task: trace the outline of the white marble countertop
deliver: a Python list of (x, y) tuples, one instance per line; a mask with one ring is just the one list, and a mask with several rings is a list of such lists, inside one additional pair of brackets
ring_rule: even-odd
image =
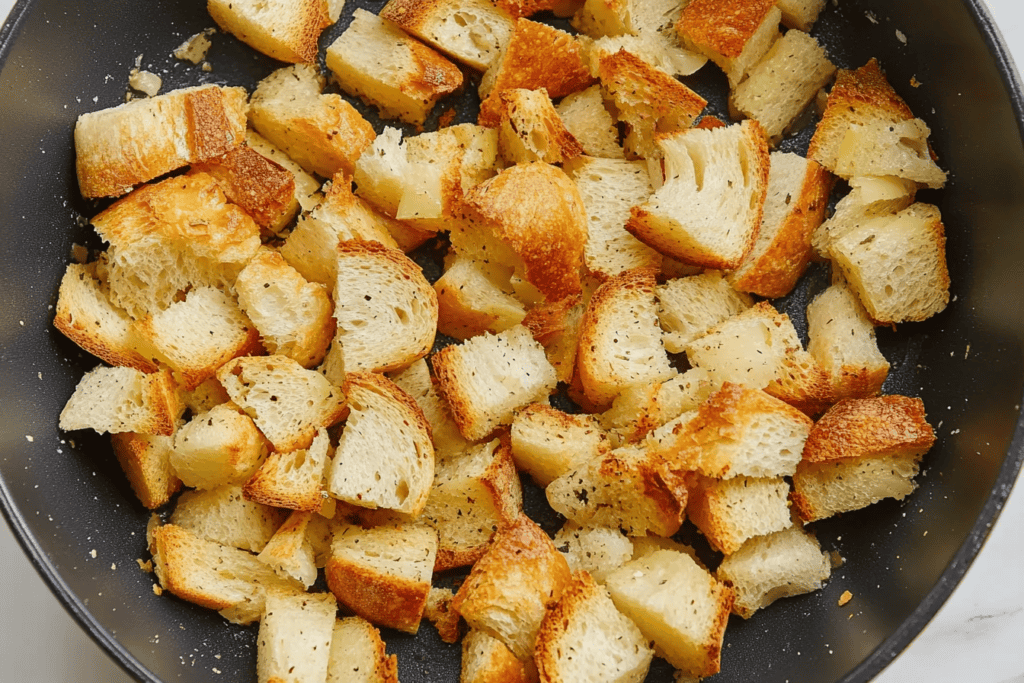
[[(936, 681), (971, 681), (975, 683), (1024, 683), (1024, 580), (1020, 580), (1024, 559), (1024, 494), (1017, 485), (983, 549), (958, 588), (929, 625), (897, 660), (876, 679), (876, 683), (932, 683)], [(24, 683), (53, 683), (57, 681), (75, 681), (79, 683), (118, 683), (131, 680), (86, 636), (53, 596), (27, 560), (5, 524), (0, 524), (0, 660), (3, 664), (2, 680)], [(1019, 0), (987, 0), (991, 10), (1019, 64), (1024, 64), (1024, 4)], [(7, 16), (14, 4), (14, 0), (0, 0), (0, 19)]]

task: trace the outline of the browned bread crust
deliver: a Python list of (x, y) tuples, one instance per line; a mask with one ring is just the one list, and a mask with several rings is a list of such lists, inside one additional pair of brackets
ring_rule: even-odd
[(932, 428), (926, 419), (923, 401), (919, 398), (891, 395), (871, 398), (842, 400), (827, 411), (813, 427), (804, 448), (803, 459), (808, 462), (821, 462), (839, 459), (874, 457), (883, 455), (920, 456), (930, 449), (936, 438)]
[(169, 454), (172, 442), (168, 437), (127, 432), (110, 435), (114, 453), (132, 488), (143, 505), (149, 509), (156, 509), (166, 504), (181, 487), (182, 483), (169, 463)]
[(239, 206), (261, 227), (272, 232), (278, 228), (283, 221), (293, 216), (296, 209), (295, 188), (295, 176), (280, 165), (244, 144), (225, 155), (193, 165), (190, 172), (204, 172), (213, 177), (228, 199)]
[(748, 41), (760, 26), (770, 11), (776, 4), (776, 0), (694, 0), (683, 9), (676, 29), (695, 43), (708, 47), (728, 58), (738, 57), (743, 51)]

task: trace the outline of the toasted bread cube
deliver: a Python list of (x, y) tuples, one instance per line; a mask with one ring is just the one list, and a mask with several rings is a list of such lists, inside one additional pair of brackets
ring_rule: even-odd
[(666, 255), (689, 264), (720, 269), (736, 268), (753, 248), (762, 218), (770, 165), (767, 143), (757, 122), (748, 120), (736, 125), (714, 129), (692, 129), (660, 138), (657, 143), (664, 153), (665, 182), (646, 202), (632, 208), (627, 229), (642, 241)]
[(527, 660), (532, 656), (538, 632), (548, 607), (558, 601), (571, 576), (564, 557), (555, 549), (549, 537), (529, 518), (523, 515), (512, 526), (497, 533), (489, 550), (476, 563), (458, 592), (452, 606), (466, 621), (472, 629), (478, 629), (500, 640), (519, 660)]
[(59, 426), (66, 431), (89, 428), (102, 433), (114, 433), (135, 432), (141, 434), (171, 436), (175, 430), (175, 423), (182, 410), (175, 383), (168, 370), (147, 374), (132, 368), (98, 366), (83, 376), (60, 415)]
[(174, 440), (174, 448), (169, 457), (171, 465), (176, 473), (187, 486), (204, 489), (211, 489), (226, 484), (239, 484), (245, 481), (259, 466), (263, 454), (264, 444), (263, 437), (250, 417), (242, 413), (233, 404), (221, 404), (204, 413), (198, 414), (176, 432)]
[(591, 85), (595, 81), (586, 63), (583, 47), (572, 35), (547, 25), (520, 18), (515, 23), (512, 35), (503, 51), (485, 73), (480, 85), (481, 105), (478, 124), (494, 128), (499, 122), (500, 101), (497, 95), (505, 90), (519, 88), (534, 90), (545, 88), (550, 98), (557, 99)]
[(322, 29), (333, 23), (328, 15), (328, 6), (326, 0), (275, 0), (266, 1), (254, 0), (208, 0), (207, 8), (211, 16), (220, 27), (257, 51), (284, 62), (294, 63), (315, 61), (318, 47), (317, 42)]
[(309, 448), (286, 451), (273, 451), (245, 483), (244, 489), (247, 499), (281, 508), (314, 512), (320, 510), (324, 500), (322, 481), (329, 461), (330, 440), (325, 429), (319, 428)]
[(817, 297), (807, 308), (809, 342), (807, 350), (830, 376), (835, 398), (865, 398), (878, 395), (887, 376), (890, 365), (878, 348), (874, 326), (857, 297), (846, 285), (837, 284), (830, 287)]
[[(296, 203), (301, 210), (308, 211), (314, 208), (322, 198), (320, 191), (320, 182), (289, 157), (284, 152), (251, 128), (246, 131), (246, 143), (248, 147), (289, 172), (293, 178)], [(294, 215), (290, 215), (286, 221), (283, 215), (280, 220), (285, 222), (275, 228), (275, 232), (284, 228)]]
[(930, 129), (922, 120), (916, 118), (898, 122), (893, 122), (873, 120), (851, 124), (836, 153), (835, 173), (840, 177), (849, 178), (856, 176), (893, 176), (918, 183), (931, 188), (940, 188), (944, 186), (947, 175), (933, 160), (928, 140)]
[(335, 317), (337, 321), (336, 343), (340, 344), (347, 371), (386, 371), (401, 368), (426, 355), (434, 342), (438, 316), (437, 295), (425, 278), (420, 267), (400, 252), (373, 242), (350, 241), (337, 244), (337, 280), (334, 289)]
[(572, 582), (565, 589), (560, 600), (545, 618), (539, 634), (535, 655), (541, 681), (607, 681), (611, 683), (638, 683), (646, 678), (654, 654), (645, 637), (633, 622), (618, 610), (605, 589), (599, 586), (586, 571), (575, 572)]
[(778, 27), (782, 16), (774, 0), (694, 0), (683, 9), (676, 29), (686, 47), (704, 54), (713, 61), (726, 73), (731, 88), (735, 88), (752, 68), (759, 62), (780, 35)]
[(241, 308), (260, 332), (262, 343), (269, 353), (288, 356), (307, 368), (318, 365), (322, 360), (335, 333), (332, 302), (322, 286), (317, 283), (310, 283), (277, 252), (263, 248), (241, 272), (235, 282), (235, 288)]
[(601, 278), (608, 278), (636, 268), (661, 268), (662, 256), (655, 250), (639, 241), (624, 228), (630, 214), (630, 208), (646, 200), (652, 193), (653, 189), (645, 162), (587, 157), (580, 157), (565, 164), (565, 169), (576, 183), (586, 211), (588, 220), (588, 238), (584, 252), (584, 261), (588, 272)]
[(608, 279), (595, 292), (584, 315), (581, 327), (577, 365), (584, 391), (590, 401), (597, 405), (608, 406), (617, 395), (630, 386), (669, 379), (676, 373), (671, 367), (661, 339), (661, 331), (657, 321), (654, 271), (649, 269), (636, 269)]
[(892, 217), (876, 218), (865, 223), (833, 241), (831, 251), (837, 265), (873, 320), (879, 323), (892, 323), (924, 320), (942, 311), (949, 301), (949, 276), (946, 261), (944, 228), (938, 208), (932, 205), (916, 203)]
[(403, 370), (390, 375), (392, 381), (415, 400), (430, 425), (435, 454), (438, 464), (444, 459), (462, 452), (469, 447), (469, 442), (462, 436), (446, 402), (440, 395), (436, 388), (428, 366), (424, 358), (416, 361)]
[(598, 70), (602, 85), (619, 110), (619, 118), (629, 126), (624, 145), (627, 156), (645, 158), (661, 156), (655, 136), (688, 129), (707, 104), (706, 100), (671, 76), (649, 64), (630, 52), (621, 50), (615, 54), (601, 59)]
[(182, 483), (170, 463), (170, 454), (173, 447), (173, 437), (126, 432), (111, 434), (112, 449), (133, 490), (141, 503), (147, 508), (152, 510), (163, 506), (180, 490)]
[(813, 463), (801, 462), (793, 478), (793, 490), (791, 496), (794, 508), (805, 522), (810, 522), (866, 507), (887, 498), (902, 500), (917, 488), (914, 479), (919, 471), (919, 456), (884, 454), (878, 457), (843, 459)]
[(683, 521), (688, 491), (682, 478), (668, 470), (641, 445), (617, 448), (606, 455), (585, 462), (556, 479), (546, 488), (545, 493), (551, 507), (579, 525), (621, 528), (631, 535), (645, 535), (649, 533), (662, 536), (670, 536), (678, 531)]
[[(733, 599), (731, 590), (718, 582), (688, 555), (670, 550), (661, 550), (628, 563), (609, 574), (605, 584), (616, 607), (637, 625), (645, 638), (652, 640), (659, 652), (673, 666), (686, 674), (696, 677), (710, 676), (719, 671), (721, 650), (725, 629)], [(678, 599), (685, 594), (687, 600)]]
[(738, 477), (722, 480), (699, 476), (694, 485), (690, 487), (687, 508), (687, 516), (707, 538), (712, 547), (726, 555), (734, 553), (749, 539), (789, 528), (792, 523), (788, 503), (789, 485), (782, 477), (772, 478)]
[(683, 352), (692, 341), (704, 335), (715, 326), (748, 309), (752, 304), (751, 298), (733, 288), (721, 273), (713, 271), (693, 276), (671, 279), (656, 287), (655, 291), (658, 302), (658, 318), (664, 333), (663, 338), (666, 349), (673, 353)]
[(325, 568), (327, 583), (339, 602), (358, 615), (377, 625), (416, 634), (426, 605), (437, 547), (437, 534), (432, 528), (424, 526), (382, 526), (366, 529), (355, 526), (342, 525), (335, 531), (331, 557)]
[(704, 566), (697, 556), (695, 550), (690, 546), (681, 543), (669, 538), (658, 536), (638, 536), (630, 538), (633, 548), (632, 560), (643, 558), (661, 550), (669, 550), (689, 555), (699, 566), (704, 567)]
[(380, 11), (381, 17), (394, 23), (410, 34), (418, 38), (449, 57), (480, 71), (486, 70), (497, 58), (503, 46), (507, 44), (513, 32), (514, 20), (503, 8), (485, 0), (429, 0), (425, 2), (414, 0), (390, 0)]
[(735, 289), (768, 298), (782, 297), (790, 292), (809, 264), (812, 252), (811, 241), (813, 232), (822, 223), (832, 185), (831, 175), (815, 162), (792, 153), (774, 152), (771, 156), (771, 164), (763, 216), (757, 239), (752, 250), (738, 268), (729, 274), (728, 279)]
[(603, 582), (608, 573), (633, 558), (633, 543), (620, 530), (602, 526), (581, 526), (570, 520), (555, 534), (553, 541), (557, 549), (565, 555), (568, 565), (573, 572), (585, 571), (599, 583)]
[(531, 309), (523, 320), (523, 325), (529, 329), (535, 340), (542, 344), (549, 362), (555, 368), (557, 381), (571, 383), (575, 374), (579, 332), (585, 308), (580, 295), (575, 295), (550, 304), (541, 304)]
[(434, 454), (429, 425), (422, 411), (413, 399), (387, 378), (373, 373), (349, 373), (346, 378), (346, 392), (350, 411), (335, 454), (328, 477), (328, 490), (333, 497), (359, 507), (391, 509), (412, 516), (418, 515), (426, 504), (434, 476)]
[[(224, 88), (213, 84), (171, 91), (154, 97), (137, 100), (112, 108), (80, 115), (75, 128), (76, 168), (80, 190), (85, 198), (114, 197), (127, 193), (135, 186), (187, 165), (221, 156), (242, 144), (245, 135), (246, 93), (241, 87)], [(131, 139), (133, 144), (125, 144), (125, 139)]]
[(371, 144), (376, 135), (371, 125), (347, 102), (336, 94), (321, 94), (325, 80), (313, 65), (296, 65), (275, 71), (261, 82), (250, 98), (249, 118), (253, 127), (308, 172), (329, 178), (341, 171), (352, 175), (357, 160), (367, 146)]
[(281, 525), (257, 557), (270, 566), (281, 576), (298, 581), (308, 589), (317, 580), (317, 569), (315, 561), (315, 551), (305, 532), (314, 513), (303, 511), (293, 511), (286, 521)]
[(515, 410), (549, 395), (556, 387), (555, 369), (548, 362), (542, 346), (535, 341), (528, 330), (520, 325), (496, 335), (484, 334), (473, 338), (460, 345), (447, 347), (433, 357), (433, 369), (437, 375), (439, 392), (447, 401), (462, 435), (470, 441), (481, 440), (501, 425), (511, 424)]
[(437, 100), (461, 88), (464, 79), (458, 67), (427, 46), (412, 38), (390, 21), (357, 7), (350, 26), (327, 50), (327, 65), (343, 90), (377, 106), (383, 118), (398, 118), (413, 125), (422, 125)]
[(376, 137), (356, 162), (354, 176), (358, 196), (371, 204), (380, 212), (390, 217), (395, 217), (406, 187), (410, 173), (407, 147), (402, 138), (402, 132), (397, 128), (385, 127), (382, 133)]
[(301, 584), (293, 580), (281, 578), (269, 567), (248, 552), (201, 538), (190, 531), (172, 524), (166, 524), (153, 531), (151, 545), (155, 572), (162, 588), (185, 600), (207, 608), (217, 610), (236, 623), (246, 624), (258, 620), (262, 615), (267, 591), (275, 588), (290, 591), (302, 591)]
[(754, 613), (781, 598), (817, 591), (831, 575), (831, 564), (828, 554), (823, 552), (815, 538), (796, 526), (784, 530), (751, 539), (738, 550), (723, 561), (716, 572), (717, 579), (732, 589), (735, 595), (732, 612), (748, 620)]
[(619, 439), (619, 446), (641, 441), (652, 431), (677, 418), (685, 412), (694, 410), (711, 395), (712, 387), (709, 374), (701, 368), (691, 368), (667, 381), (630, 387), (618, 395), (610, 408), (599, 416), (601, 425)]
[(130, 367), (143, 372), (152, 373), (158, 369), (158, 363), (144, 354), (153, 355), (143, 339), (133, 329), (131, 319), (125, 311), (111, 303), (97, 275), (95, 264), (86, 265), (70, 263), (60, 283), (54, 322), (54, 326), (83, 349), (112, 365)]
[(257, 641), (257, 675), (259, 683), (301, 683), (326, 679), (337, 608), (335, 597), (328, 593), (290, 593), (270, 591), (267, 595)]
[(592, 157), (616, 159), (621, 159), (624, 155), (618, 140), (619, 135), (613, 118), (605, 106), (600, 86), (594, 85), (584, 90), (567, 95), (554, 107), (566, 129), (577, 141), (583, 149), (583, 153)]
[(522, 511), (522, 491), (508, 442), (506, 438), (475, 446), (463, 453), (451, 457), (438, 465), (433, 486), (421, 517), (438, 531), (438, 547), (434, 572), (472, 564), (485, 553), (495, 533), (513, 524)]
[(583, 154), (583, 148), (566, 128), (543, 88), (536, 90), (517, 88), (503, 91), (498, 94), (500, 104), (499, 143), (503, 158), (510, 164), (537, 161), (553, 164), (559, 164)]
[(336, 620), (332, 636), (329, 661), (329, 669), (325, 683), (398, 683), (396, 654), (388, 656), (378, 630), (366, 620), (359, 617), (349, 617)]
[(250, 416), (276, 451), (286, 452), (309, 447), (319, 427), (328, 427), (339, 421), (344, 413), (344, 394), (319, 373), (303, 368), (293, 360), (284, 356), (237, 358), (222, 366), (217, 376), (232, 400)]
[(837, 203), (833, 215), (816, 229), (812, 236), (812, 247), (820, 258), (831, 259), (831, 242), (872, 218), (894, 214), (910, 206), (914, 201), (917, 185), (913, 182), (891, 177), (880, 177), (852, 178), (848, 180), (852, 190)]
[(814, 23), (825, 6), (826, 0), (778, 0), (777, 4), (782, 13), (782, 22), (785, 26), (808, 32), (812, 29)]
[(498, 681), (505, 683), (530, 683), (537, 680), (535, 670), (531, 672), (532, 661), (521, 661), (499, 640), (479, 630), (471, 629), (463, 639), (462, 648), (460, 683), (491, 683)]
[(523, 322), (526, 312), (525, 308), (519, 300), (504, 290), (489, 264), (463, 257), (456, 257), (455, 261), (434, 284), (438, 300), (438, 332), (459, 340), (464, 340), (484, 332), (499, 333)]
[(818, 92), (831, 80), (836, 68), (828, 59), (824, 50), (813, 37), (799, 30), (791, 30), (777, 40), (761, 61), (750, 70), (748, 78), (738, 85), (730, 95), (730, 105), (748, 117), (758, 120), (769, 138), (777, 142), (799, 115), (812, 101)]
[(184, 492), (178, 499), (170, 519), (171, 523), (188, 530), (201, 537), (224, 545), (254, 552), (260, 552), (285, 520), (285, 513), (275, 508), (245, 499), (241, 486), (231, 484), (210, 489)]
[(182, 399), (187, 407), (194, 414), (205, 412), (222, 403), (227, 403), (230, 399), (223, 387), (215, 377), (211, 377), (193, 390), (182, 392)]
[(570, 415), (542, 403), (534, 403), (517, 412), (513, 420), (511, 430), (511, 453), (516, 467), (529, 473), (539, 486), (544, 487), (580, 463), (599, 457), (609, 450), (608, 439), (595, 417), (588, 415)]

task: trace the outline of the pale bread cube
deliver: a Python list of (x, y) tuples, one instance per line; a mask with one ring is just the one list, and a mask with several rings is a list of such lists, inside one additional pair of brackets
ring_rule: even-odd
[(168, 370), (147, 374), (132, 368), (98, 366), (83, 376), (60, 414), (59, 427), (66, 431), (90, 428), (102, 433), (116, 433), (133, 432), (144, 434), (169, 436), (174, 433), (176, 421), (182, 411), (175, 383)]
[(248, 499), (281, 508), (316, 512), (321, 509), (325, 496), (322, 483), (329, 460), (330, 440), (325, 429), (319, 428), (309, 447), (288, 451), (272, 451), (260, 466), (245, 483), (244, 490)]
[(215, 377), (211, 377), (193, 390), (182, 392), (182, 399), (186, 407), (194, 414), (205, 412), (222, 403), (227, 403), (230, 399), (223, 387)]
[(430, 425), (437, 463), (467, 449), (470, 444), (461, 434), (449, 407), (436, 388), (428, 366), (424, 359), (419, 359), (404, 369), (390, 375), (392, 381), (415, 400)]
[(585, 308), (581, 295), (575, 295), (551, 304), (539, 304), (530, 310), (523, 320), (523, 325), (529, 329), (535, 340), (542, 344), (549, 362), (555, 368), (557, 381), (569, 383), (574, 379), (578, 345), (579, 332)]
[(599, 416), (600, 423), (610, 434), (611, 438), (618, 438), (619, 446), (640, 441), (654, 430), (677, 418), (685, 412), (694, 410), (712, 393), (712, 385), (709, 374), (701, 368), (692, 368), (666, 381), (631, 387), (618, 395), (610, 408)]
[(485, 332), (500, 333), (523, 322), (527, 312), (524, 305), (501, 286), (500, 268), (495, 268), (486, 263), (463, 257), (456, 257), (453, 263), (434, 284), (438, 302), (438, 332), (459, 340), (464, 340)]
[(355, 162), (354, 179), (358, 196), (373, 205), (377, 210), (390, 217), (395, 217), (400, 204), (411, 172), (406, 143), (402, 140), (402, 130), (388, 126), (372, 142)]
[(303, 511), (293, 511), (288, 518), (277, 530), (257, 557), (275, 570), (280, 576), (298, 581), (308, 590), (317, 579), (317, 567), (315, 561), (315, 551), (305, 532), (314, 513)]
[(502, 156), (509, 164), (539, 161), (551, 164), (559, 164), (581, 155), (583, 150), (580, 144), (566, 128), (544, 88), (533, 90), (517, 88), (503, 91), (498, 95), (500, 103), (499, 144)]
[(284, 521), (285, 513), (275, 508), (245, 499), (241, 486), (236, 485), (226, 485), (210, 489), (184, 492), (178, 499), (169, 522), (186, 529), (203, 538), (229, 546), (258, 553), (263, 550), (267, 543)]
[(170, 454), (173, 448), (173, 437), (169, 436), (140, 434), (132, 432), (111, 434), (112, 449), (134, 492), (144, 507), (152, 510), (164, 506), (181, 487), (182, 483), (170, 463)]
[(736, 551), (749, 539), (789, 528), (792, 523), (788, 501), (789, 485), (782, 477), (762, 478), (741, 476), (728, 479), (714, 479), (700, 476), (690, 487), (686, 515), (701, 531), (713, 548), (728, 556)]
[(622, 159), (624, 155), (618, 139), (618, 132), (615, 126), (615, 122), (605, 105), (600, 86), (594, 85), (584, 90), (567, 95), (554, 107), (568, 132), (578, 141), (586, 155), (601, 158)]
[(711, 328), (748, 309), (753, 303), (750, 297), (734, 289), (720, 272), (711, 271), (702, 274), (668, 280), (663, 284), (657, 285), (655, 291), (658, 302), (658, 318), (664, 332), (663, 339), (668, 352), (677, 353), (685, 351), (688, 344), (707, 333)]
[(849, 178), (851, 191), (837, 203), (834, 213), (816, 229), (812, 236), (812, 246), (818, 257), (825, 259), (831, 259), (831, 242), (873, 218), (894, 214), (913, 204), (917, 188), (916, 183), (889, 176), (881, 177)]
[(788, 27), (809, 32), (826, 4), (826, 0), (778, 0), (777, 5), (782, 13), (782, 23)]
[(214, 407), (210, 411), (195, 415), (175, 433), (173, 450), (169, 457), (170, 463), (176, 473), (187, 486), (204, 489), (215, 488), (225, 484), (242, 484), (260, 466), (264, 448), (263, 436), (250, 417), (242, 412), (234, 404), (223, 404)]
[(588, 415), (573, 415), (562, 412), (543, 403), (534, 403), (517, 412), (511, 425), (511, 454), (517, 468), (529, 473), (538, 486), (544, 487), (580, 463), (599, 457), (609, 451), (608, 439), (595, 417)]
[(922, 120), (917, 118), (896, 122), (873, 120), (851, 124), (837, 150), (834, 172), (842, 178), (869, 176), (893, 176), (935, 189), (944, 187), (947, 175), (934, 161), (928, 141), (930, 130)]
[(574, 572), (585, 571), (599, 583), (603, 583), (605, 576), (616, 568), (633, 559), (633, 542), (619, 530), (601, 526), (581, 526), (570, 520), (555, 534), (553, 541), (557, 550), (565, 555), (570, 570)]
[(331, 643), (328, 674), (325, 683), (398, 683), (397, 670), (397, 657), (393, 655), (388, 656), (378, 629), (361, 617), (346, 617), (335, 622)]
[(291, 63), (305, 62), (310, 63), (315, 61), (318, 47), (317, 42), (322, 29), (334, 22), (329, 17), (327, 0), (208, 0), (207, 8), (211, 16), (220, 27), (254, 49), (275, 59)]
[(334, 596), (328, 593), (291, 593), (268, 591), (257, 638), (257, 683), (305, 683), (309, 681), (322, 681), (326, 679), (337, 606)]
[(738, 0), (734, 2), (723, 2), (719, 0), (693, 0), (683, 10), (676, 28), (686, 48), (702, 53), (717, 64), (726, 73), (731, 89), (739, 85), (750, 69), (760, 61), (780, 35), (779, 26), (782, 15), (774, 0)]
[(380, 11), (380, 16), (396, 24), (410, 34), (418, 38), (453, 59), (480, 71), (485, 71), (496, 59), (511, 37), (514, 25), (514, 18), (500, 6), (487, 0), (390, 0)]

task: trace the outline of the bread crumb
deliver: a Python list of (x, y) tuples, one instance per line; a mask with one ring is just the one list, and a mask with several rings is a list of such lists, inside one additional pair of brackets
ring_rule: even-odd
[(136, 561), (141, 570), (147, 573), (152, 573), (153, 569), (153, 564), (151, 560), (145, 560), (145, 561), (140, 558), (139, 557)]
[(217, 31), (213, 28), (209, 28), (192, 36), (175, 49), (172, 54), (177, 59), (190, 62), (193, 64), (198, 64), (204, 60), (208, 51), (212, 44), (208, 37)]
[(97, 558), (97, 551), (94, 549), (93, 548), (90, 552), (90, 556), (94, 559)]
[(910, 80), (910, 83), (911, 87), (915, 88), (919, 88), (922, 84), (917, 78), (916, 80), (916, 76), (912, 76)]
[(158, 596), (162, 595), (163, 591), (162, 587), (158, 584), (153, 584), (153, 593)]
[(841, 607), (849, 603), (853, 596), (851, 592), (847, 590), (843, 592), (838, 601), (838, 605)]
[(112, 563), (111, 565), (111, 569), (112, 571), (116, 571), (116, 563)]
[(833, 569), (841, 567), (844, 563), (844, 559), (838, 551), (834, 550), (829, 552), (831, 566)]
[(26, 440), (29, 442), (34, 442), (34, 437), (30, 435), (26, 435)]
[(895, 33), (897, 38), (902, 44), (907, 45), (907, 38), (905, 34), (899, 30), (896, 30)]
[(162, 79), (149, 71), (134, 69), (130, 72), (128, 83), (129, 87), (134, 90), (139, 91), (150, 97), (156, 96), (162, 86)]

